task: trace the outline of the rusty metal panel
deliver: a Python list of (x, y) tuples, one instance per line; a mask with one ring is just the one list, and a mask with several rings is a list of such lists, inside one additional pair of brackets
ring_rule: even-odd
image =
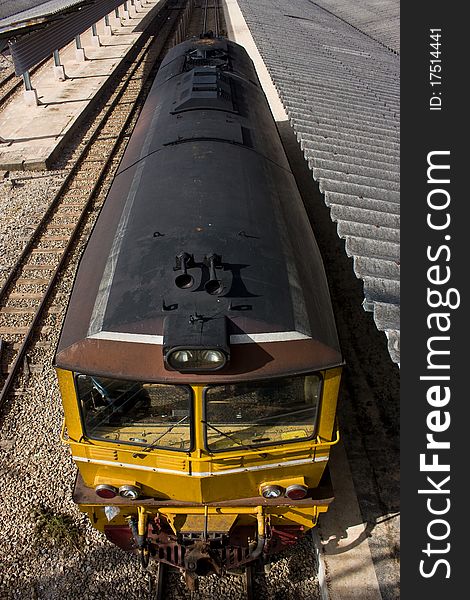
[(81, 10), (65, 15), (58, 19), (56, 14), (54, 20), (44, 24), (44, 28), (36, 30), (9, 41), (9, 45), (15, 68), (16, 75), (20, 75), (45, 58), (51, 55), (55, 49), (60, 49), (72, 41), (76, 36), (85, 31), (92, 25), (111, 12), (117, 7), (122, 4), (122, 0), (101, 0), (103, 1), (84, 6)]
[[(342, 361), (323, 263), (265, 97), (242, 47), (227, 41), (189, 41), (172, 48), (164, 60), (138, 120), (80, 264), (56, 356), (56, 365), (65, 369), (103, 376), (150, 382), (237, 381), (242, 373), (245, 381), (301, 373), (338, 366)], [(226, 318), (231, 347), (231, 362), (220, 371), (198, 375), (166, 370), (163, 360), (164, 322), (181, 316), (181, 322), (191, 318), (200, 328), (200, 315), (205, 323)], [(207, 99), (202, 97), (200, 107), (181, 112), (174, 109), (183, 89), (190, 79), (184, 65), (196, 49), (201, 51), (203, 61), (213, 60), (224, 72), (237, 103), (238, 113), (207, 107)], [(182, 251), (190, 255), (190, 285), (178, 285)], [(220, 257), (219, 267), (212, 273), (206, 259), (212, 255)], [(207, 283), (217, 280), (219, 290), (212, 294)], [(236, 127), (242, 134), (234, 141)], [(200, 67), (210, 73), (211, 64)], [(174, 76), (167, 79), (169, 65)], [(173, 72), (177, 63), (181, 72)]]

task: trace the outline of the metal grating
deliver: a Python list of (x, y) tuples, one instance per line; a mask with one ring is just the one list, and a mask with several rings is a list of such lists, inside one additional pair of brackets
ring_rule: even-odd
[[(282, 0), (237, 0), (280, 96), (308, 163), (329, 207), (332, 220), (336, 222), (339, 236), (345, 239), (347, 254), (353, 257), (355, 274), (364, 281), (364, 309), (373, 311), (376, 326), (387, 335), (389, 352), (393, 361), (399, 363), (400, 326), (399, 321), (400, 288), (399, 229), (399, 56), (385, 47), (395, 42), (386, 39), (383, 26), (372, 30), (372, 25), (358, 13), (357, 7), (346, 0), (292, 0), (287, 4)], [(362, 0), (360, 5), (372, 14), (378, 10), (375, 0)], [(386, 2), (391, 12), (396, 3)]]

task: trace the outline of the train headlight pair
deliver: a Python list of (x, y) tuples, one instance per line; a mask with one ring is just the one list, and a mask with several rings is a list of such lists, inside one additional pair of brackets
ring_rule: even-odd
[(164, 326), (163, 355), (165, 368), (182, 372), (208, 372), (222, 369), (230, 362), (230, 348), (226, 317), (207, 317), (195, 313), (191, 315), (172, 315), (165, 317)]
[(261, 493), (264, 498), (269, 499), (273, 499), (281, 497), (283, 495), (291, 500), (300, 500), (306, 497), (308, 490), (306, 486), (298, 484), (289, 485), (285, 490), (282, 486), (269, 484), (261, 487)]
[(223, 368), (227, 361), (225, 353), (217, 349), (176, 348), (170, 351), (165, 358), (167, 363), (172, 369), (179, 370), (188, 370), (192, 371), (201, 370), (217, 370)]
[(131, 500), (135, 500), (139, 498), (141, 494), (140, 489), (135, 486), (131, 485), (123, 485), (118, 488), (114, 486), (106, 484), (101, 484), (95, 487), (96, 494), (101, 498), (106, 499), (112, 499), (118, 495), (126, 499)]

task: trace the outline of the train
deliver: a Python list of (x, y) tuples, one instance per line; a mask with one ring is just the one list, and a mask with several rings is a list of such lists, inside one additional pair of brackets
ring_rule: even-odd
[(323, 262), (274, 120), (251, 59), (243, 47), (225, 38), (196, 38), (174, 46), (162, 61), (79, 263), (54, 359), (64, 411), (63, 439), (68, 443), (78, 471), (72, 497), (94, 526), (121, 549), (138, 554), (144, 568), (152, 559), (182, 571), (189, 589), (196, 590), (200, 576), (241, 571), (258, 561), (268, 561), (314, 527), (334, 498), (328, 466), (330, 451), (339, 440), (336, 411), (343, 361)]

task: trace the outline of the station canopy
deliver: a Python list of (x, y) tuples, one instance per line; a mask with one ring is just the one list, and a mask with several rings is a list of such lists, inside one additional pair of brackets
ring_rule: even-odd
[(45, 2), (37, 0), (7, 0), (0, 3), (0, 47), (2, 42), (7, 42), (14, 63), (16, 75), (20, 75), (42, 60), (69, 43), (78, 35), (82, 33), (116, 8), (123, 4), (123, 0), (50, 0)]

